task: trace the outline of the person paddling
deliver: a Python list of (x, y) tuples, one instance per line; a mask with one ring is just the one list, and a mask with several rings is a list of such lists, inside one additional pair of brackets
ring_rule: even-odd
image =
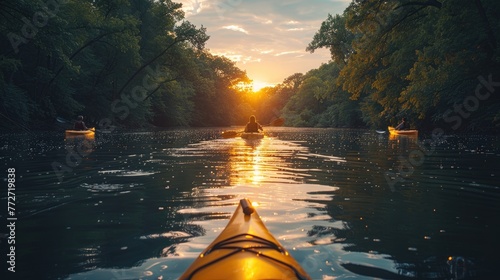
[(251, 117), (250, 115), (249, 121), (246, 125), (244, 132), (259, 132), (259, 130), (263, 131), (263, 129), (261, 125), (257, 122), (256, 123), (256, 119), (254, 115), (252, 115)]
[(77, 118), (77, 120), (74, 125), (74, 130), (88, 130), (89, 128), (88, 129), (83, 121), (83, 116), (79, 115)]
[(402, 121), (395, 129), (396, 130), (407, 130), (408, 128), (406, 118), (405, 119), (403, 116)]

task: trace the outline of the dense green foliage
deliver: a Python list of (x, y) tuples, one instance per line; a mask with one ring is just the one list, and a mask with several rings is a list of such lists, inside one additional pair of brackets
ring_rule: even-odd
[(395, 124), (403, 117), (408, 117), (413, 128), (424, 129), (438, 127), (452, 131), (500, 130), (500, 41), (500, 2), (495, 0), (386, 0), (354, 0), (342, 15), (328, 16), (306, 49), (311, 52), (325, 47), (331, 52), (331, 61), (304, 74), (293, 74), (276, 86), (251, 95), (248, 87), (249, 77), (226, 58), (212, 55), (203, 48), (208, 38), (204, 27), (197, 28), (185, 20), (181, 5), (168, 0), (6, 0), (0, 2), (0, 126), (27, 129), (31, 127), (47, 127), (59, 118), (73, 119), (81, 113), (91, 125), (139, 127), (152, 124), (158, 126), (218, 126), (244, 123), (250, 114), (255, 114), (264, 125), (277, 117), (285, 117), (286, 125), (330, 127), (384, 127)]
[[(285, 106), (284, 113), (292, 117), (290, 125), (353, 125), (345, 120), (336, 121), (334, 116), (356, 117), (357, 109), (363, 122), (372, 127), (382, 127), (396, 123), (404, 116), (411, 120), (411, 125), (420, 128), (431, 128), (437, 126), (450, 130), (472, 131), (482, 129), (486, 130), (500, 126), (500, 55), (499, 44), (500, 24), (498, 20), (500, 11), (500, 2), (493, 0), (462, 1), (458, 0), (429, 1), (399, 0), (382, 1), (376, 0), (354, 0), (342, 15), (329, 16), (306, 49), (312, 52), (319, 48), (329, 48), (332, 59), (330, 70), (322, 69), (311, 71), (304, 78), (301, 86)], [(325, 102), (327, 98), (333, 99), (329, 107)], [(329, 77), (324, 75), (325, 70), (331, 73)], [(355, 103), (347, 102), (347, 98), (353, 99)]]
[[(336, 84), (333, 78), (339, 75), (340, 67), (335, 63), (324, 64), (318, 69), (312, 70), (305, 74), (296, 73), (288, 78), (281, 84), (273, 88), (270, 88), (262, 90), (270, 93), (269, 101), (264, 103), (275, 108), (282, 108), (281, 115), (286, 121), (286, 125), (299, 126), (338, 127), (358, 127), (364, 125), (361, 121), (359, 106), (358, 102), (349, 98), (349, 94)], [(266, 109), (258, 114), (266, 117)]]
[(149, 0), (8, 0), (0, 2), (0, 88), (0, 110), (3, 127), (14, 127), (27, 129), (31, 127), (49, 127), (57, 118), (74, 119), (76, 115), (84, 115), (88, 124), (100, 126), (114, 125), (136, 127), (152, 124), (160, 126), (193, 125), (228, 125), (234, 121), (234, 111), (227, 108), (238, 108), (238, 96), (243, 94), (230, 85), (241, 82), (249, 82), (245, 72), (235, 67), (234, 63), (224, 58), (210, 55), (204, 49), (205, 42), (209, 39), (204, 28), (197, 28), (185, 20), (181, 5), (168, 0), (157, 1)]

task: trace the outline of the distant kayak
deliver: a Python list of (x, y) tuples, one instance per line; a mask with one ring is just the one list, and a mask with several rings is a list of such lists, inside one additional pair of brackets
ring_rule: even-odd
[(400, 135), (417, 136), (418, 134), (418, 130), (397, 130), (393, 127), (389, 126), (388, 129), (390, 134), (393, 135)]
[(249, 140), (258, 139), (262, 139), (264, 137), (264, 133), (260, 132), (244, 132), (242, 133), (241, 134), (241, 138)]
[(204, 250), (179, 279), (301, 279), (311, 279), (295, 259), (291, 256), (268, 230), (248, 199), (242, 199), (228, 224), (218, 237)]
[(91, 128), (87, 130), (67, 130), (65, 131), (66, 135), (89, 135), (87, 136), (94, 135), (95, 133), (95, 128)]

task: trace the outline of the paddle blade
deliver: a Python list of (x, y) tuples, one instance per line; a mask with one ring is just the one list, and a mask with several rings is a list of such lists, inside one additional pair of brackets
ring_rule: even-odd
[(274, 120), (269, 124), (272, 126), (282, 126), (284, 124), (285, 120), (282, 118), (278, 118)]
[(56, 121), (62, 123), (68, 123), (70, 122), (60, 117), (56, 117)]
[(232, 138), (237, 137), (240, 133), (236, 131), (223, 131), (222, 133), (222, 137), (225, 138)]

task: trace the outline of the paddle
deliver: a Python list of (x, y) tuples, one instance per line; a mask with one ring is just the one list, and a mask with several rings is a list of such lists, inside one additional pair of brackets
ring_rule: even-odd
[(233, 138), (237, 137), (243, 133), (243, 131), (238, 131), (231, 130), (227, 131), (223, 131), (222, 133), (222, 137), (225, 138)]
[(56, 121), (62, 123), (71, 123), (69, 121), (65, 119), (60, 117), (56, 117)]
[(281, 126), (283, 125), (285, 121), (284, 118), (279, 118), (275, 119), (268, 124), (267, 126)]

